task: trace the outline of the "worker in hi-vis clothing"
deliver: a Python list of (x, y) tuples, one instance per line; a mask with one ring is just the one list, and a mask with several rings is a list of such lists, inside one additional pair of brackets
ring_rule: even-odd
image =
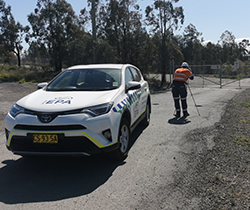
[(187, 62), (183, 62), (181, 66), (181, 68), (176, 69), (173, 80), (172, 89), (172, 93), (174, 101), (175, 108), (176, 110), (174, 116), (177, 118), (179, 118), (181, 114), (180, 100), (181, 98), (181, 103), (183, 114), (183, 115), (185, 118), (190, 115), (189, 114), (187, 110), (187, 103), (186, 99), (187, 95), (186, 83), (189, 77), (192, 81), (194, 78), (194, 77), (189, 69), (189, 66)]

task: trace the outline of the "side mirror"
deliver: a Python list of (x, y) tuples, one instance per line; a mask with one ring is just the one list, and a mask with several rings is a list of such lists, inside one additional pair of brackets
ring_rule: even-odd
[(40, 83), (37, 85), (37, 89), (41, 89), (47, 86), (49, 84), (46, 82), (42, 82), (44, 83)]
[(126, 93), (128, 93), (128, 91), (132, 90), (136, 90), (141, 88), (141, 84), (139, 82), (131, 81), (130, 81), (127, 86), (125, 90)]

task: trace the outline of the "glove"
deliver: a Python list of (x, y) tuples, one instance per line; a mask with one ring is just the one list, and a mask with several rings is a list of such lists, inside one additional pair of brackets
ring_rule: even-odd
[(191, 79), (189, 80), (193, 80), (194, 78), (194, 76), (192, 74), (189, 78)]

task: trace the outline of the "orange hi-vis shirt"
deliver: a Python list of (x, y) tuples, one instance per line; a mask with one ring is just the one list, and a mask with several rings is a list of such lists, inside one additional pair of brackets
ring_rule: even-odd
[(175, 81), (179, 81), (186, 82), (188, 79), (192, 74), (192, 72), (187, 68), (180, 68), (175, 71), (173, 80)]

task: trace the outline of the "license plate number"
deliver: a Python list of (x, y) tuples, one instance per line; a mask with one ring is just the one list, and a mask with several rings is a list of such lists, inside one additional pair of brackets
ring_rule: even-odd
[(58, 136), (55, 134), (33, 134), (33, 143), (37, 143), (52, 144), (57, 144), (58, 142)]

